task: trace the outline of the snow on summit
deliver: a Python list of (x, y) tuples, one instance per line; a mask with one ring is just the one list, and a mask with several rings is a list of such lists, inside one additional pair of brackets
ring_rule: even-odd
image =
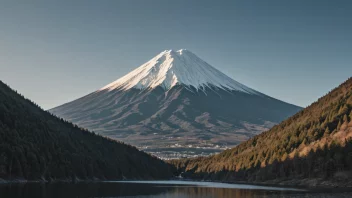
[(151, 89), (160, 86), (167, 90), (178, 84), (188, 86), (192, 86), (198, 89), (203, 89), (207, 87), (217, 87), (221, 89), (227, 88), (226, 89), (244, 92), (251, 94), (258, 94), (258, 92), (243, 85), (227, 76), (204, 61), (188, 50), (182, 49), (177, 51), (171, 50), (165, 50), (147, 62), (121, 78), (100, 89), (101, 90), (112, 90), (116, 89), (123, 90), (127, 90), (132, 88), (141, 89)]

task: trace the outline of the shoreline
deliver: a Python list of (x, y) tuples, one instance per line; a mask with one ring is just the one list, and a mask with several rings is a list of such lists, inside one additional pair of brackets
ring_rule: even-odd
[(43, 184), (64, 183), (69, 183), (73, 184), (82, 183), (92, 183), (122, 181), (181, 181), (206, 182), (223, 183), (232, 184), (251, 185), (262, 186), (275, 187), (290, 188), (294, 188), (311, 191), (341, 191), (352, 192), (352, 182), (341, 181), (341, 183), (337, 183), (329, 180), (315, 179), (317, 178), (309, 179), (300, 179), (302, 180), (295, 179), (277, 180), (273, 180), (262, 182), (235, 181), (213, 180), (201, 180), (184, 178), (180, 178), (174, 177), (175, 178), (165, 179), (144, 180), (136, 179), (110, 180), (92, 179), (80, 179), (76, 178), (75, 180), (69, 179), (57, 179), (49, 181), (40, 179), (36, 180), (29, 180), (21, 178), (11, 179), (13, 180), (7, 180), (0, 178), (0, 185), (13, 184), (41, 183)]
[(75, 178), (73, 181), (71, 178), (67, 179), (57, 179), (47, 180), (41, 179), (33, 180), (29, 180), (22, 178), (18, 178), (10, 180), (8, 180), (0, 178), (0, 185), (3, 184), (17, 184), (36, 183), (43, 183), (47, 184), (54, 183), (73, 183), (71, 184), (80, 183), (89, 183), (98, 182), (117, 181), (127, 181), (126, 179), (120, 180), (110, 180), (92, 179), (83, 179)]
[(204, 180), (185, 178), (178, 178), (172, 180), (176, 180), (186, 181), (209, 182), (223, 183), (234, 184), (254, 185), (263, 186), (269, 186), (273, 187), (294, 188), (311, 190), (315, 191), (316, 190), (335, 190), (333, 189), (339, 190), (344, 189), (352, 192), (352, 181), (342, 181), (336, 182), (329, 180), (324, 180), (320, 178), (314, 178), (308, 179), (310, 178), (302, 179), (288, 179), (272, 180), (261, 182), (239, 181), (214, 180)]

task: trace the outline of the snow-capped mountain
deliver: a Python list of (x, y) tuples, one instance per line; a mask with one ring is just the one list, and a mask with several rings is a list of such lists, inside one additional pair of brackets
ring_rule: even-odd
[(151, 89), (160, 86), (166, 90), (170, 89), (176, 85), (180, 84), (193, 87), (197, 89), (203, 90), (206, 88), (217, 87), (223, 89), (234, 90), (252, 94), (257, 94), (259, 93), (235, 81), (199, 58), (191, 52), (183, 49), (177, 51), (171, 50), (165, 50), (152, 59), (116, 81), (99, 90), (113, 90), (115, 89), (128, 90), (132, 88), (143, 89)]
[(301, 108), (273, 98), (254, 90), (232, 79), (207, 63), (188, 50), (166, 50), (131, 72), (114, 82), (88, 95), (50, 110), (51, 113), (84, 127), (106, 136), (130, 143), (160, 156), (174, 155), (177, 149), (177, 154), (208, 154), (226, 147), (235, 145), (269, 128), (300, 110)]

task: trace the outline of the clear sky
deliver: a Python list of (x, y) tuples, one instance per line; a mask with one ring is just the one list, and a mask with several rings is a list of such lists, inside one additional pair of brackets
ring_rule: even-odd
[(48, 109), (90, 93), (117, 79), (166, 49), (176, 49), (186, 48), (239, 82), (273, 97), (302, 106), (307, 106), (352, 75), (352, 1), (346, 0), (245, 0), (241, 1), (201, 0), (128, 0), (124, 1), (110, 0), (0, 0), (0, 79), (44, 108)]

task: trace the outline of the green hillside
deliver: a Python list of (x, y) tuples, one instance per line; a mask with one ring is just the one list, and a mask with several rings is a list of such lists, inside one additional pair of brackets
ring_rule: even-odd
[(351, 139), (352, 135), (352, 78), (351, 78), (311, 105), (290, 118), (275, 126), (270, 130), (259, 135), (231, 149), (210, 157), (191, 159), (174, 160), (169, 162), (175, 166), (178, 170), (177, 174), (181, 173), (185, 177), (201, 179), (232, 181), (243, 181), (258, 182), (269, 181), (282, 182), (286, 180), (296, 181), (309, 180), (317, 183), (327, 181), (347, 181), (346, 185), (351, 185), (350, 181), (352, 177), (352, 143)]
[(22, 96), (18, 94), (0, 81), (0, 178), (5, 179), (27, 179), (32, 180), (43, 179), (47, 180), (64, 179), (126, 179), (158, 179), (171, 177), (171, 172), (168, 165), (162, 161), (145, 153), (138, 150), (134, 147), (105, 138), (77, 127), (42, 110), (36, 105)]

